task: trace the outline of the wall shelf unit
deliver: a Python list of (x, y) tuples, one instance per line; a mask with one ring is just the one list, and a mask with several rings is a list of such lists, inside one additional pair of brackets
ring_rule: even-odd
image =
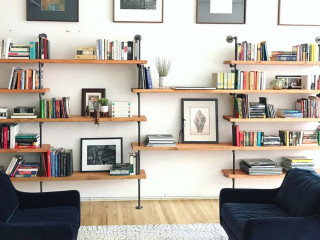
[(236, 118), (231, 116), (225, 115), (222, 118), (229, 122), (234, 123), (249, 122), (247, 123), (271, 122), (320, 122), (320, 118), (279, 118), (281, 117), (273, 118)]
[(320, 61), (250, 61), (232, 60), (227, 60), (223, 62), (224, 64), (243, 65), (303, 65), (308, 65), (308, 66), (312, 65), (317, 66), (315, 65), (320, 65)]

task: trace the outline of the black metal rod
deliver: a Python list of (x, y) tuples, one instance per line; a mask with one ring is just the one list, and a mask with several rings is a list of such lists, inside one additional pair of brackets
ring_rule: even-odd
[(138, 97), (138, 117), (140, 117), (140, 93), (137, 93)]
[[(233, 174), (235, 174), (235, 150), (232, 150), (233, 158)], [(235, 180), (236, 179), (232, 178), (232, 187), (235, 188)]]
[(237, 57), (238, 53), (237, 55), (238, 47), (237, 37), (236, 36), (234, 37), (235, 41), (235, 60), (237, 60)]
[(42, 194), (43, 190), (43, 181), (40, 181), (40, 191)]
[(232, 182), (232, 188), (235, 188), (235, 179), (233, 177)]
[(138, 179), (138, 206), (137, 204), (136, 209), (141, 209), (144, 207), (141, 206), (141, 202), (140, 187), (140, 179)]
[(42, 148), (42, 128), (43, 122), (39, 122), (39, 128), (40, 142), (40, 148)]

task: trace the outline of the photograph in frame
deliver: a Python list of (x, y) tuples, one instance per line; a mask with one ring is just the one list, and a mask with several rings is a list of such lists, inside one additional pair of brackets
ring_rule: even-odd
[(102, 98), (105, 98), (105, 89), (103, 88), (86, 88), (82, 89), (82, 97), (81, 112), (81, 116), (86, 116), (86, 108), (88, 107), (90, 117), (91, 116), (93, 116), (94, 110), (98, 110), (99, 112), (99, 105), (98, 100)]
[(27, 21), (58, 21), (75, 22), (79, 22), (79, 0), (26, 0)]
[(122, 157), (123, 153), (122, 146), (122, 138), (81, 138), (81, 172), (109, 171), (112, 165), (118, 163), (122, 163)]
[(246, 24), (246, 0), (197, 0), (196, 15), (196, 23), (201, 24)]
[(143, 0), (139, 1), (133, 0), (113, 0), (113, 22), (123, 22), (146, 23), (163, 23), (163, 0)]
[(181, 99), (182, 121), (182, 127), (183, 131), (182, 136), (182, 143), (219, 143), (218, 136), (218, 99)]

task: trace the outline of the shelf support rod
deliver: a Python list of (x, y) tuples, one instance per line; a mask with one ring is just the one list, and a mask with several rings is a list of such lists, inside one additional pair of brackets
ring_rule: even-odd
[(237, 69), (237, 65), (235, 64), (229, 64), (230, 68), (234, 68), (235, 72)]
[[(235, 174), (235, 150), (232, 150), (233, 160), (233, 174)], [(232, 178), (232, 188), (235, 188), (235, 178)]]
[(138, 206), (137, 204), (136, 209), (142, 209), (143, 207), (142, 208), (141, 203), (140, 188), (140, 179), (138, 179)]
[(40, 191), (42, 194), (43, 190), (43, 181), (40, 181)]
[(39, 129), (40, 133), (39, 131), (40, 139), (40, 149), (42, 146), (42, 128), (43, 122), (39, 122)]

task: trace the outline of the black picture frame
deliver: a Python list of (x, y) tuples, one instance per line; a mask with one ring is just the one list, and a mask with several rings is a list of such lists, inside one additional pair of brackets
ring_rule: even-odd
[(113, 138), (81, 138), (81, 155), (80, 172), (93, 172), (110, 171), (110, 167), (114, 164), (119, 163), (123, 163), (123, 141), (122, 137), (117, 137)]
[[(199, 24), (245, 24), (246, 22), (246, 0), (229, 0), (227, 1), (232, 1), (231, 11), (230, 13), (222, 12), (211, 12), (211, 5), (213, 0), (197, 0), (196, 13), (196, 23)], [(218, 0), (221, 1), (227, 2), (226, 0)], [(214, 6), (213, 9), (214, 11)]]
[[(120, 0), (113, 0), (113, 22), (138, 23), (163, 23), (163, 0), (153, 0), (149, 1), (149, 7), (146, 2), (133, 0), (128, 1)], [(144, 4), (144, 6), (139, 6), (140, 4)], [(126, 6), (122, 5), (125, 4)]]
[[(87, 106), (90, 108), (88, 109), (90, 114), (88, 115), (93, 116), (94, 112), (94, 110), (98, 110), (99, 112), (99, 105), (97, 101), (101, 98), (105, 98), (106, 92), (104, 88), (83, 88), (82, 91), (81, 113), (81, 116), (87, 116), (86, 111)], [(96, 99), (92, 102), (94, 102), (92, 107), (89, 106), (89, 100), (91, 97), (95, 97)]]
[(182, 143), (210, 143), (217, 144), (219, 143), (218, 126), (218, 99), (212, 98), (181, 98), (182, 134)]
[(56, 21), (75, 22), (79, 22), (79, 0), (50, 0), (50, 4), (48, 0), (26, 0), (27, 21)]

